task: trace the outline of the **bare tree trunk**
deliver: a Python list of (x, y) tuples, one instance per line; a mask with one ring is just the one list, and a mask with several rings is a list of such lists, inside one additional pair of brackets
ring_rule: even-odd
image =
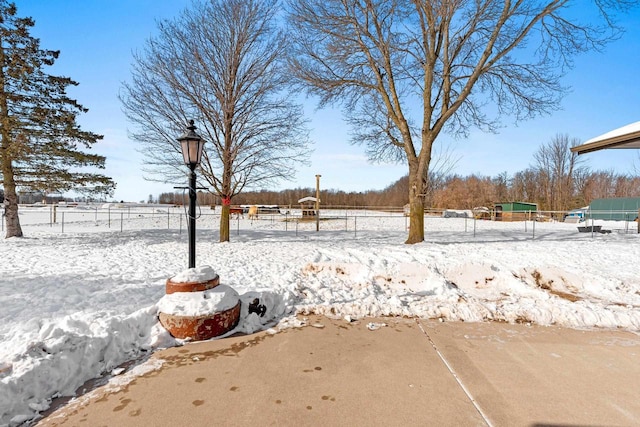
[(7, 173), (3, 170), (4, 179), (5, 201), (4, 199), (5, 210), (6, 232), (5, 238), (16, 237), (23, 237), (23, 233), (20, 224), (18, 212), (18, 199), (15, 188), (15, 184), (12, 178), (7, 179)]
[(424, 180), (422, 174), (418, 173), (418, 167), (410, 165), (409, 184), (410, 223), (408, 237), (405, 243), (410, 244), (419, 243), (424, 241), (424, 209), (423, 184)]
[(15, 186), (10, 190), (5, 183), (4, 192), (4, 207), (5, 219), (7, 227), (7, 234), (5, 234), (5, 238), (14, 237), (22, 237), (22, 227), (20, 227), (20, 218), (18, 215), (18, 196), (15, 190)]
[[(0, 110), (2, 113), (2, 132), (0, 146), (1, 153), (0, 160), (3, 179), (2, 184), (4, 188), (4, 197), (6, 229), (6, 238), (15, 237), (23, 237), (23, 233), (20, 225), (18, 211), (18, 199), (12, 163), (12, 156), (10, 152), (9, 135), (7, 100), (4, 95), (0, 100)], [(0, 75), (0, 87), (4, 88), (4, 76)], [(3, 53), (0, 57), (4, 60)]]
[(220, 225), (220, 237), (219, 242), (226, 242), (230, 241), (230, 205), (223, 203), (221, 212)]

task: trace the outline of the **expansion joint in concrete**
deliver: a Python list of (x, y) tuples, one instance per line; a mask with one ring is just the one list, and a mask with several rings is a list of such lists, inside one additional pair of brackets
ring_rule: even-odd
[(469, 399), (480, 415), (486, 423), (488, 427), (494, 427), (494, 426), (488, 417), (484, 412), (478, 403), (474, 398), (471, 393), (459, 377), (453, 368), (443, 355), (439, 350), (436, 345), (422, 325), (418, 319), (416, 319), (416, 323), (431, 345), (441, 360)]

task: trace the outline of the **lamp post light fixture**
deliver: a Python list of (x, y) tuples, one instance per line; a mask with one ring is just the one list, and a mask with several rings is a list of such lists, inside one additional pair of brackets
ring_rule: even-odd
[(185, 165), (189, 167), (190, 171), (189, 182), (189, 216), (188, 220), (189, 238), (189, 268), (195, 268), (195, 239), (196, 217), (195, 207), (196, 205), (196, 176), (195, 169), (200, 164), (203, 149), (204, 141), (195, 131), (194, 120), (190, 120), (190, 124), (187, 128), (187, 132), (177, 139), (180, 144)]

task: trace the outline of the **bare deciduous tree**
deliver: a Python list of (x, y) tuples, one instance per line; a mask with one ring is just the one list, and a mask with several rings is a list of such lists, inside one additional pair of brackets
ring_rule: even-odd
[(496, 201), (509, 201), (511, 198), (510, 185), (510, 181), (507, 171), (501, 173), (492, 180), (495, 187), (495, 193)]
[(612, 169), (607, 171), (599, 171), (589, 175), (585, 180), (582, 190), (585, 198), (588, 202), (595, 199), (602, 198), (611, 198), (616, 197), (616, 191), (615, 187), (616, 179), (616, 174)]
[(491, 178), (472, 175), (467, 177), (454, 176), (449, 178), (443, 188), (436, 192), (434, 196), (434, 207), (441, 209), (470, 209), (481, 206), (490, 206), (496, 201), (495, 186)]
[(580, 145), (580, 139), (572, 138), (565, 134), (558, 134), (547, 143), (540, 146), (538, 150), (534, 153), (535, 167), (539, 175), (539, 182), (545, 194), (547, 208), (554, 211), (564, 211), (570, 208), (575, 190), (575, 177), (583, 175), (588, 169), (584, 164), (584, 158), (580, 158), (576, 153), (570, 151), (570, 147)]
[[(537, 1), (517, 0), (289, 0), (291, 25), (296, 49), (291, 68), (309, 92), (320, 97), (320, 104), (337, 103), (344, 106), (348, 119), (359, 128), (354, 137), (367, 145), (370, 156), (375, 159), (406, 160), (409, 172), (410, 229), (407, 244), (424, 241), (424, 177), (428, 175), (434, 145), (441, 132), (464, 135), (471, 126), (494, 131), (505, 114), (517, 121), (551, 111), (558, 106), (563, 92), (560, 81), (574, 54), (600, 48), (617, 33), (610, 13), (638, 3), (630, 0), (597, 0), (580, 2), (580, 7), (593, 6), (603, 19), (595, 24), (577, 22), (572, 16), (569, 0)], [(496, 106), (493, 116), (485, 106), (490, 103)]]
[(175, 20), (159, 23), (159, 36), (149, 40), (143, 52), (135, 55), (131, 83), (125, 83), (120, 97), (129, 120), (138, 127), (131, 135), (142, 144), (148, 178), (166, 182), (175, 182), (183, 178), (184, 168), (179, 146), (175, 138), (182, 133), (189, 119), (195, 119), (199, 132), (206, 141), (200, 174), (223, 201), (219, 241), (229, 241), (229, 206), (232, 198), (246, 188), (265, 187), (280, 179), (291, 179), (295, 172), (295, 165), (306, 160), (308, 140), (302, 108), (294, 103), (285, 91), (288, 81), (283, 65), (288, 46), (285, 34), (277, 26), (278, 4), (276, 0), (212, 0), (195, 4)]

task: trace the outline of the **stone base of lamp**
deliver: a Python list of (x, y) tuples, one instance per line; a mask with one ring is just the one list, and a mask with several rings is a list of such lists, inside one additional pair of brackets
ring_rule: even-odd
[(210, 266), (204, 265), (197, 268), (190, 268), (177, 274), (167, 280), (165, 289), (166, 293), (158, 303), (158, 317), (162, 326), (175, 338), (197, 341), (210, 339), (227, 333), (235, 328), (239, 322), (241, 302), (238, 293), (231, 287), (220, 283), (220, 278)]
[(181, 339), (190, 339), (195, 341), (210, 339), (224, 334), (232, 330), (238, 325), (241, 304), (239, 300), (237, 305), (229, 309), (215, 313), (206, 315), (192, 316), (180, 316), (168, 314), (160, 312), (159, 317), (160, 322), (164, 328), (168, 330), (173, 337)]

